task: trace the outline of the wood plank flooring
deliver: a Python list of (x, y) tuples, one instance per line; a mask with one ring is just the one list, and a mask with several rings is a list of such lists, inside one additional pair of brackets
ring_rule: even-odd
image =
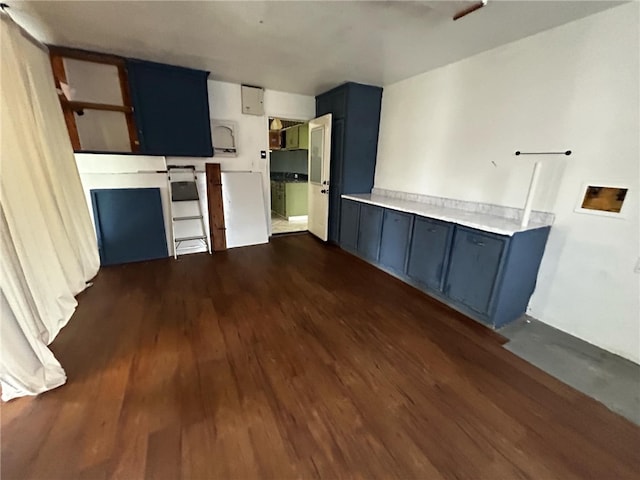
[(326, 247), (308, 235), (278, 237), (268, 245), (102, 269), (93, 287), (81, 295), (78, 311), (51, 347), (67, 371), (68, 384), (35, 398), (24, 398), (2, 405), (1, 479), (254, 479), (323, 478), (484, 479), (619, 479), (640, 477), (640, 429), (598, 403), (531, 366), (501, 347), (502, 337), (456, 313), (410, 287), (335, 247)]

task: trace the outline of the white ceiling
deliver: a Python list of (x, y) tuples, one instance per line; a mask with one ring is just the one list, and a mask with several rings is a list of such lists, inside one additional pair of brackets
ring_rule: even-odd
[(378, 85), (386, 85), (611, 7), (619, 3), (608, 1), (509, 1), (489, 0), (487, 6), (456, 22), (452, 21), (453, 13), (471, 2), (426, 1), (422, 2), (387, 1), (300, 1), (214, 2), (38, 1), (20, 2), (8, 0), (14, 16), (37, 36), (49, 43), (123, 55), (212, 71), (211, 78), (296, 93), (318, 94), (347, 80)]

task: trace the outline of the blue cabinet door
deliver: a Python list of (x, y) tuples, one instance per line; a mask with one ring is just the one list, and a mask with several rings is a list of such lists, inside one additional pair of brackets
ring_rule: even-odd
[(137, 60), (128, 60), (127, 65), (128, 75), (139, 139), (141, 154), (183, 156), (210, 157), (213, 153), (210, 125), (207, 85), (208, 72)]
[(413, 221), (413, 215), (392, 210), (385, 209), (383, 221), (379, 260), (380, 264), (398, 273), (404, 273), (405, 269), (406, 260)]
[(366, 85), (348, 83), (346, 122), (345, 127), (346, 132), (343, 163), (342, 167), (343, 177), (342, 187), (345, 193), (370, 193), (374, 183), (382, 93), (382, 88)]
[(359, 223), (360, 203), (348, 200), (343, 200), (342, 203), (341, 224), (340, 233), (340, 245), (347, 250), (355, 251), (357, 247), (358, 231)]
[(442, 291), (444, 271), (447, 263), (453, 229), (452, 224), (420, 217), (416, 217), (414, 225), (407, 271), (408, 276), (429, 288), (438, 291)]
[(508, 241), (508, 247), (505, 251), (506, 258), (500, 274), (500, 282), (496, 285), (495, 302), (495, 309), (491, 308), (494, 327), (498, 327), (515, 320), (525, 313), (530, 299), (535, 289), (538, 271), (545, 249), (550, 227), (544, 227), (514, 234)]
[(338, 243), (340, 238), (341, 213), (342, 193), (342, 171), (338, 166), (342, 165), (344, 138), (344, 119), (335, 119), (332, 121), (331, 142), (331, 161), (329, 195), (329, 241)]
[(366, 204), (362, 204), (360, 208), (357, 248), (358, 253), (364, 258), (371, 261), (377, 262), (378, 259), (381, 233), (383, 213), (383, 208)]
[(463, 227), (456, 227), (451, 254), (445, 293), (451, 298), (482, 314), (488, 314), (492, 294), (499, 270), (506, 239), (503, 237)]
[(135, 189), (109, 189), (91, 190), (91, 194), (101, 265), (105, 266), (168, 257), (164, 219), (159, 188), (137, 188)]

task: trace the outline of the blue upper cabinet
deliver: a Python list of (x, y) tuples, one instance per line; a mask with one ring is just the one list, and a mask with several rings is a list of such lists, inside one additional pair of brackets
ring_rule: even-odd
[(332, 141), (329, 208), (329, 241), (339, 242), (340, 237), (341, 195), (349, 193), (369, 193), (373, 186), (375, 170), (382, 92), (382, 88), (349, 82), (316, 97), (316, 116), (332, 113)]
[(127, 60), (127, 70), (140, 145), (140, 153), (152, 155), (207, 157), (214, 156), (211, 136), (207, 84), (208, 72), (138, 60)]

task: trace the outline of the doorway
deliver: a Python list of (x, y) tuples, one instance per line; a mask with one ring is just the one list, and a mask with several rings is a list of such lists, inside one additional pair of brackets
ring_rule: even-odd
[(273, 235), (308, 231), (308, 158), (309, 126), (307, 122), (302, 121), (269, 117), (268, 121), (269, 137), (270, 164), (271, 216), (271, 231)]

